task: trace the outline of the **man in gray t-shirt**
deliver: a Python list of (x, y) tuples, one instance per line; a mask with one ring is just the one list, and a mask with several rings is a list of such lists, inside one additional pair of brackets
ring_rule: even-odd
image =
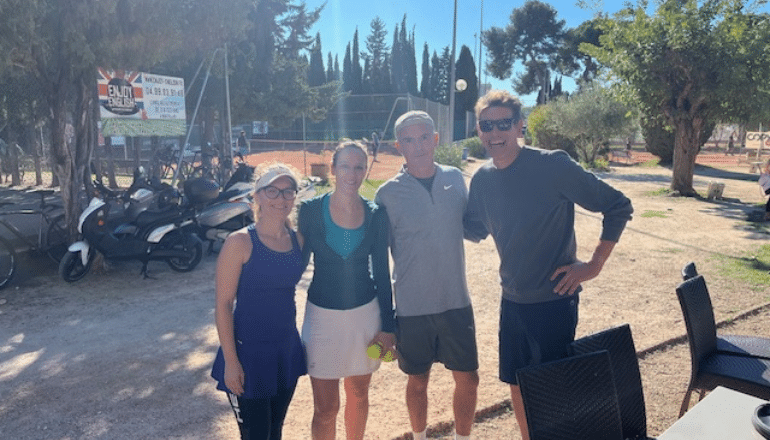
[(406, 400), (415, 439), (425, 439), (428, 402), (427, 390), (432, 363), (439, 362), (452, 371), (455, 382), (454, 402), (456, 439), (469, 439), (476, 405), (478, 378), (478, 361), (473, 314), (466, 281), (463, 240), (464, 231), (462, 221), (467, 201), (467, 190), (462, 173), (456, 168), (434, 164), (434, 152), (439, 142), (433, 121), (426, 112), (411, 111), (401, 116), (395, 123), (396, 147), (407, 161), (402, 170), (378, 189), (375, 201), (386, 208), (390, 226), (390, 243), (394, 264), (393, 273), (397, 323), (396, 334), (399, 366), (408, 376)]

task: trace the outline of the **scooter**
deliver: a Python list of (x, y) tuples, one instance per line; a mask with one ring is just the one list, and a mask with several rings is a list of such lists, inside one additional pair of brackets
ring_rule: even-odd
[[(123, 260), (138, 260), (143, 263), (142, 272), (146, 279), (148, 261), (165, 261), (174, 271), (185, 272), (193, 270), (202, 259), (202, 241), (197, 235), (198, 227), (195, 210), (172, 203), (157, 209), (149, 209), (154, 200), (153, 191), (143, 187), (126, 194), (119, 194), (105, 187), (98, 179), (93, 184), (98, 193), (79, 217), (78, 229), (83, 239), (70, 245), (59, 267), (59, 273), (65, 281), (72, 282), (82, 279), (90, 270), (96, 251), (108, 259)], [(216, 199), (218, 192), (216, 185), (197, 184), (191, 187), (188, 197), (197, 203), (202, 203)]]
[[(215, 243), (224, 241), (230, 233), (253, 223), (252, 201), (253, 187), (252, 179), (254, 168), (241, 160), (237, 166), (231, 177), (220, 192), (216, 199), (210, 202), (193, 206), (197, 213), (197, 219), (200, 229), (200, 237), (209, 243), (208, 250), (209, 254), (213, 253)], [(188, 182), (194, 186), (197, 179), (185, 182), (184, 189), (186, 195), (187, 191)]]

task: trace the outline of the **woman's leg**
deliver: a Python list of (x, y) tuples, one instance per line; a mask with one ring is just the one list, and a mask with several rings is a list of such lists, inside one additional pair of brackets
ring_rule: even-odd
[(314, 406), (314, 413), (311, 428), (312, 440), (331, 440), (335, 439), (336, 431), (336, 416), (339, 410), (340, 405), (339, 394), (339, 379), (321, 379), (310, 377), (313, 392)]
[(279, 390), (277, 395), (270, 399), (270, 405), (271, 427), (269, 440), (281, 440), (282, 436), (282, 430), (284, 421), (292, 398), (296, 387), (296, 383), (291, 388)]
[(229, 400), (238, 424), (241, 437), (241, 440), (261, 440), (270, 439), (271, 423), (271, 416), (270, 399), (245, 399), (232, 394), (228, 394)]
[(365, 429), (368, 416), (369, 403), (368, 398), (368, 391), (371, 378), (371, 374), (347, 377), (344, 380), (344, 384), (346, 396), (345, 415), (345, 421), (347, 440), (363, 440)]

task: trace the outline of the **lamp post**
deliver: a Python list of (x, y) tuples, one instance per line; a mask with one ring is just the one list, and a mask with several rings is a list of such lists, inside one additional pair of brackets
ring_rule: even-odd
[(454, 0), (454, 12), (453, 25), (452, 46), (450, 58), (450, 79), (449, 90), (450, 94), (449, 99), (449, 143), (453, 143), (454, 131), (454, 117), (456, 77), (455, 76), (455, 60), (456, 38), (457, 14), (457, 0)]
[(481, 97), (481, 89), (483, 82), (481, 77), (482, 75), (482, 70), (483, 46), (483, 0), (481, 0), (480, 13), (479, 41), (478, 69), (477, 90), (479, 97)]

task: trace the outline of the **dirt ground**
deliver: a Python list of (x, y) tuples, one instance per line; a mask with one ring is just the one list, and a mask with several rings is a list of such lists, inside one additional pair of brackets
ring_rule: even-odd
[[(150, 263), (151, 279), (141, 279), (139, 263), (120, 263), (71, 285), (60, 280), (51, 265), (33, 260), (12, 286), (0, 292), (0, 439), (237, 439), (237, 428), (225, 397), (215, 389), (208, 373), (219, 342), (213, 322), (215, 256), (207, 256), (196, 270), (185, 274), (175, 273), (163, 263)], [(670, 183), (670, 169), (619, 165), (599, 175), (632, 198), (636, 213), (599, 278), (588, 282), (581, 297), (579, 336), (626, 322), (630, 323), (639, 352), (686, 333), (674, 290), (683, 264), (694, 260), (709, 284), (717, 320), (723, 320), (770, 302), (770, 278), (761, 286), (749, 286), (717, 270), (723, 258), (747, 258), (770, 239), (769, 225), (746, 222), (747, 213), (761, 209), (762, 198), (754, 177), (743, 167), (721, 169), (698, 167), (694, 185), (703, 195), (710, 180), (725, 183), (724, 199), (709, 201), (658, 195)], [(509, 391), (497, 378), (497, 329), (500, 296), (497, 271), (498, 259), (491, 239), (478, 244), (466, 243), (467, 276), (474, 306), (481, 363), (478, 409), (483, 417), (475, 426), (475, 439), (520, 439), (515, 421), (505, 406)], [(689, 377), (689, 352), (686, 343), (652, 351), (641, 359), (650, 435), (658, 435), (675, 420)], [(367, 439), (395, 439), (410, 431), (404, 400), (405, 378), (394, 363), (384, 364), (372, 379)], [(441, 366), (434, 367), (430, 386), (429, 419), (435, 438), (450, 439), (446, 425), (451, 419), (451, 375)], [(308, 378), (301, 379), (286, 421), (284, 439), (308, 439), (313, 402)], [(589, 258), (600, 234), (601, 217), (579, 209), (576, 220), (580, 258)], [(736, 321), (726, 332), (770, 335), (770, 313), (766, 307), (754, 316)], [(370, 177), (377, 179), (390, 177), (400, 165), (401, 158), (381, 153)], [(297, 293), (298, 323), (302, 321), (309, 274), (305, 274)], [(345, 438), (341, 415), (338, 419), (338, 438)], [(291, 162), (291, 154), (282, 151), (278, 157)], [(251, 156), (250, 161), (262, 161), (265, 157)], [(302, 171), (304, 162), (294, 163)]]

